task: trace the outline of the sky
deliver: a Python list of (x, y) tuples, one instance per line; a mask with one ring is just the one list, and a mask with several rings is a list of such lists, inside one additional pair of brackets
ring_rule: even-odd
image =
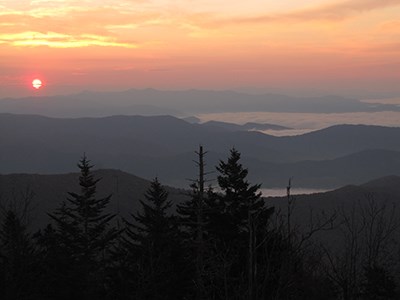
[[(283, 93), (360, 95), (364, 97), (394, 97), (400, 95), (400, 0), (229, 0), (99, 0), (95, 1), (81, 0), (0, 0), (0, 98), (31, 95), (62, 94), (86, 90), (118, 90), (132, 88), (184, 89), (234, 89)], [(32, 88), (31, 81), (39, 77), (43, 82), (43, 87), (37, 91)]]

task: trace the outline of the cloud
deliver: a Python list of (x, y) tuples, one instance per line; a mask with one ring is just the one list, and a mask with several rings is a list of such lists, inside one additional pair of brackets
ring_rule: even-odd
[[(88, 0), (35, 0), (29, 1), (23, 0), (28, 5), (15, 7), (11, 5), (5, 10), (0, 9), (0, 43), (15, 46), (81, 47), (96, 45), (112, 47), (137, 47), (140, 40), (140, 46), (144, 48), (162, 43), (174, 46), (179, 44), (192, 45), (203, 39), (208, 39), (210, 45), (221, 45), (225, 47), (240, 44), (245, 48), (246, 43), (261, 45), (268, 38), (268, 47), (285, 45), (296, 42), (296, 48), (302, 47), (306, 50), (315, 47), (315, 43), (322, 46), (321, 39), (330, 50), (334, 41), (342, 42), (346, 37), (328, 27), (324, 28), (321, 24), (298, 26), (295, 33), (280, 32), (282, 28), (288, 28), (285, 23), (290, 23), (327, 20), (331, 22), (345, 19), (371, 11), (400, 4), (400, 0), (345, 0), (311, 8), (282, 13), (253, 15), (246, 16), (242, 13), (236, 17), (226, 17), (233, 12), (228, 9), (211, 12), (196, 7), (172, 9), (176, 6), (167, 6), (164, 1), (136, 0), (101, 0), (101, 4)], [(253, 30), (249, 33), (247, 25), (251, 26), (265, 23), (283, 23), (282, 27), (278, 26), (267, 32)], [(396, 47), (388, 42), (384, 51), (395, 51)], [(387, 24), (388, 30), (395, 32), (397, 23)], [(236, 25), (244, 27), (239, 30), (228, 28)], [(27, 33), (35, 32), (35, 40)], [(372, 38), (363, 31), (362, 37)], [(307, 34), (297, 35), (297, 32), (307, 32)], [(65, 35), (56, 39), (55, 34)], [(13, 35), (17, 39), (13, 41), (9, 40)], [(357, 33), (351, 35), (352, 42)], [(306, 41), (308, 35), (312, 42)], [(242, 40), (236, 43), (237, 38)], [(383, 32), (384, 37), (388, 34)]]
[(371, 11), (400, 5), (400, 0), (348, 0), (346, 1), (338, 2), (316, 7), (280, 14), (267, 14), (255, 16), (243, 17), (239, 17), (217, 21), (215, 23), (234, 23), (238, 24), (247, 23), (263, 23), (285, 21), (291, 22), (296, 21), (300, 22), (315, 21), (337, 21), (346, 19), (362, 13), (370, 12)]
[(158, 17), (153, 14), (143, 14), (128, 12), (122, 12), (118, 10), (110, 8), (77, 8), (71, 7), (63, 9), (55, 9), (55, 14), (52, 13), (53, 8), (46, 8), (37, 9), (26, 11), (15, 11), (0, 12), (0, 44), (5, 44), (15, 46), (46, 46), (54, 48), (71, 48), (93, 46), (102, 46), (113, 47), (134, 48), (138, 47), (137, 42), (133, 41), (131, 37), (120, 37), (114, 28), (123, 27), (134, 27)]
[(54, 32), (49, 32), (45, 33), (28, 31), (14, 34), (0, 34), (0, 44), (5, 44), (15, 46), (24, 46), (28, 47), (41, 46), (46, 46), (52, 48), (73, 48), (95, 46), (114, 47), (133, 48), (137, 48), (137, 45), (132, 43), (122, 43), (107, 37), (90, 34), (72, 35)]

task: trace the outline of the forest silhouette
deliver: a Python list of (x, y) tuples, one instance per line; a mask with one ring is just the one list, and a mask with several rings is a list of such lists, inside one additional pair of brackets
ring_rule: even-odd
[[(78, 181), (80, 192), (70, 192), (65, 199), (61, 199), (57, 209), (48, 213), (48, 225), (33, 233), (28, 223), (29, 199), (25, 199), (22, 206), (11, 202), (1, 207), (0, 242), (0, 292), (2, 299), (225, 299), (399, 299), (398, 287), (399, 249), (398, 245), (399, 223), (394, 214), (394, 209), (374, 200), (373, 196), (367, 196), (364, 202), (350, 210), (339, 209), (330, 215), (323, 215), (310, 220), (306, 230), (299, 230), (292, 217), (296, 199), (291, 194), (290, 179), (287, 189), (286, 209), (275, 209), (260, 194), (260, 184), (251, 184), (247, 179), (248, 171), (241, 163), (241, 153), (232, 148), (226, 161), (221, 160), (216, 167), (217, 187), (209, 186), (206, 167), (206, 152), (201, 145), (196, 153), (197, 178), (193, 178), (188, 199), (177, 204), (156, 177), (140, 202), (141, 210), (130, 212), (130, 217), (125, 218), (106, 212), (112, 195), (99, 197), (96, 190), (102, 179), (94, 177), (89, 159), (84, 155), (78, 163), (80, 174)], [(333, 240), (320, 239), (327, 232), (332, 233)]]

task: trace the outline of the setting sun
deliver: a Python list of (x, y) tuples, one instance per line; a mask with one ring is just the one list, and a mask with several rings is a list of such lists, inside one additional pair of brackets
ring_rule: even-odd
[(42, 86), (42, 81), (39, 79), (34, 79), (32, 82), (32, 86), (36, 89), (40, 89)]
[(38, 89), (51, 93), (78, 92), (85, 89), (103, 89), (116, 90), (133, 88), (186, 89), (194, 88), (217, 89), (238, 89), (247, 88), (271, 92), (296, 93), (359, 94), (378, 93), (395, 94), (399, 92), (399, 48), (397, 43), (399, 32), (400, 0), (331, 0), (231, 1), (229, 6), (222, 0), (191, 1), (191, 6), (184, 1), (147, 0), (55, 1), (40, 0), (32, 1), (0, 1), (0, 45), (1, 61), (0, 76), (3, 88), (0, 94), (8, 96), (24, 95), (26, 91), (18, 86), (33, 69), (52, 81), (51, 92), (46, 84)]

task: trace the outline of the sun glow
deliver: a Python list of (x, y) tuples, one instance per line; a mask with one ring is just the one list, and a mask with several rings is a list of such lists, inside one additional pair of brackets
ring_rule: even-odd
[(40, 89), (42, 86), (42, 81), (39, 79), (34, 79), (32, 82), (32, 84), (33, 88), (38, 89)]
[[(273, 1), (257, 0), (245, 1), (233, 0), (228, 7), (223, 0), (190, 1), (190, 5), (181, 0), (102, 0), (98, 1), (56, 0), (0, 1), (0, 68), (1, 88), (6, 85), (10, 95), (25, 93), (25, 89), (18, 90), (19, 83), (30, 88), (32, 79), (44, 77), (51, 78), (51, 87), (47, 81), (40, 89), (64, 94), (65, 82), (79, 90), (109, 87), (118, 89), (148, 87), (163, 89), (199, 88), (212, 89), (229, 89), (246, 87), (281, 93), (346, 93), (366, 95), (366, 87), (376, 96), (378, 90), (396, 97), (398, 93), (400, 48), (397, 41), (400, 33), (400, 0), (289, 0)], [(41, 74), (34, 73), (32, 78), (32, 70), (41, 70)]]

